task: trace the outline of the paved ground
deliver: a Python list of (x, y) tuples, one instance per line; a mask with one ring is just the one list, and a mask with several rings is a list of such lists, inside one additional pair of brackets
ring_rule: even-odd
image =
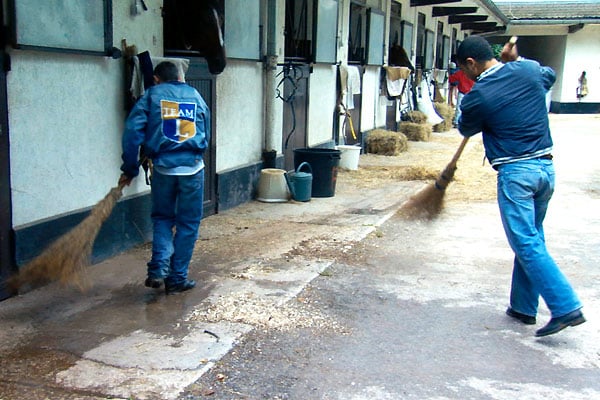
[[(600, 368), (598, 276), (600, 165), (595, 153), (600, 143), (598, 116), (552, 116), (558, 184), (546, 225), (548, 245), (577, 288), (585, 306), (588, 323), (547, 338), (533, 338), (535, 328), (522, 326), (505, 317), (511, 256), (504, 240), (494, 201), (454, 202), (433, 222), (408, 221), (394, 215), (397, 209), (422, 183), (396, 182), (379, 187), (359, 188), (341, 174), (335, 196), (306, 203), (269, 204), (253, 202), (205, 220), (190, 275), (202, 283), (194, 291), (169, 297), (141, 286), (148, 249), (144, 246), (89, 268), (93, 286), (84, 294), (54, 284), (0, 303), (0, 399), (40, 398), (69, 399), (132, 398), (140, 399), (219, 398), (427, 399), (600, 398)], [(545, 309), (541, 310), (538, 327), (549, 318)]]
[(251, 331), (208, 373), (190, 387), (181, 398), (246, 399), (500, 399), (577, 399), (600, 398), (599, 289), (599, 255), (597, 251), (600, 216), (595, 212), (600, 202), (599, 162), (594, 161), (593, 148), (600, 139), (594, 137), (593, 126), (574, 118), (554, 118), (558, 188), (546, 225), (548, 244), (557, 260), (574, 284), (585, 305), (588, 323), (545, 338), (536, 338), (533, 333), (550, 319), (547, 310), (542, 306), (537, 326), (525, 326), (503, 315), (507, 304), (512, 257), (504, 236), (494, 201), (451, 202), (440, 217), (430, 222), (414, 222), (395, 215), (332, 264), (325, 273), (314, 279), (295, 299), (326, 324)]

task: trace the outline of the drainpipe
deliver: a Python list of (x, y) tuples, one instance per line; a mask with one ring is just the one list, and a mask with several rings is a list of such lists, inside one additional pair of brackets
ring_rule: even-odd
[[(276, 131), (276, 120), (275, 115), (277, 99), (275, 95), (277, 87), (276, 79), (278, 58), (277, 47), (277, 0), (267, 0), (267, 39), (266, 56), (264, 61), (265, 77), (265, 117), (264, 124), (265, 128), (264, 141), (264, 157), (268, 154), (274, 157), (281, 143)], [(266, 166), (270, 168), (275, 166)]]

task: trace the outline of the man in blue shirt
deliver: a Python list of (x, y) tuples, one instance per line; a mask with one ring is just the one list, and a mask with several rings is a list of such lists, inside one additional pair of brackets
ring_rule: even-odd
[(457, 52), (458, 66), (476, 83), (461, 103), (461, 116), (458, 127), (462, 135), (468, 137), (482, 132), (486, 157), (497, 172), (497, 196), (502, 221), (508, 241), (515, 254), (509, 307), (506, 314), (526, 324), (535, 324), (539, 297), (543, 298), (551, 313), (551, 319), (546, 326), (536, 331), (536, 336), (544, 336), (556, 333), (567, 327), (581, 324), (586, 321), (581, 311), (582, 305), (569, 282), (548, 252), (545, 243), (543, 224), (549, 201), (554, 191), (555, 175), (551, 153), (553, 144), (550, 132), (545, 97), (556, 78), (554, 71), (534, 61), (521, 59), (517, 53), (516, 45), (507, 43), (504, 47), (501, 56), (504, 63), (497, 61), (488, 42), (483, 37), (471, 36), (463, 41)]
[(151, 186), (153, 233), (152, 257), (148, 265), (146, 287), (160, 288), (164, 279), (166, 294), (185, 291), (195, 287), (195, 281), (188, 279), (188, 270), (198, 233), (203, 210), (204, 174), (203, 154), (209, 146), (210, 116), (208, 107), (197, 90), (179, 80), (177, 67), (172, 62), (161, 62), (154, 70), (155, 86), (150, 87), (136, 103), (127, 119), (122, 140), (123, 158), (121, 182), (128, 185), (139, 172), (138, 154), (140, 145), (144, 145), (145, 152), (153, 162)]

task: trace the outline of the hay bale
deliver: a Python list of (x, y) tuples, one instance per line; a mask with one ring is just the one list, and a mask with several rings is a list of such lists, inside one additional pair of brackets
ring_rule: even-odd
[(422, 112), (417, 110), (413, 110), (405, 114), (402, 119), (404, 121), (411, 122), (419, 124), (422, 124), (427, 123), (428, 119), (426, 114)]
[(411, 122), (401, 122), (398, 127), (399, 131), (405, 134), (408, 140), (413, 141), (429, 141), (431, 136), (432, 130), (432, 125), (425, 123), (420, 124)]
[(381, 129), (375, 129), (368, 133), (366, 141), (367, 152), (370, 153), (391, 156), (395, 156), (408, 149), (408, 141), (405, 135), (400, 132), (389, 131)]
[(455, 111), (453, 107), (445, 103), (435, 102), (437, 103), (433, 103), (434, 107), (439, 116), (443, 118), (443, 122), (432, 127), (434, 132), (444, 132), (449, 131), (452, 127), (452, 122), (454, 117)]

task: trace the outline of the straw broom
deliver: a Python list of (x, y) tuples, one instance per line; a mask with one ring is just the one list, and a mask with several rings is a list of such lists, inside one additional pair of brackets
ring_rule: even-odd
[(64, 284), (71, 284), (83, 290), (88, 286), (87, 281), (82, 273), (89, 264), (89, 260), (96, 237), (102, 225), (111, 213), (116, 203), (122, 195), (125, 182), (121, 182), (117, 186), (112, 188), (105, 198), (95, 205), (90, 214), (78, 225), (55, 241), (45, 250), (21, 269), (19, 273), (8, 279), (7, 283), (9, 287), (15, 291), (26, 285), (36, 286), (58, 280)]
[(469, 137), (464, 137), (453, 157), (435, 181), (422, 189), (401, 205), (399, 213), (408, 217), (421, 218), (432, 218), (438, 215), (442, 211), (445, 191), (449, 183), (453, 180), (455, 172), (457, 168), (457, 163), (468, 141)]

